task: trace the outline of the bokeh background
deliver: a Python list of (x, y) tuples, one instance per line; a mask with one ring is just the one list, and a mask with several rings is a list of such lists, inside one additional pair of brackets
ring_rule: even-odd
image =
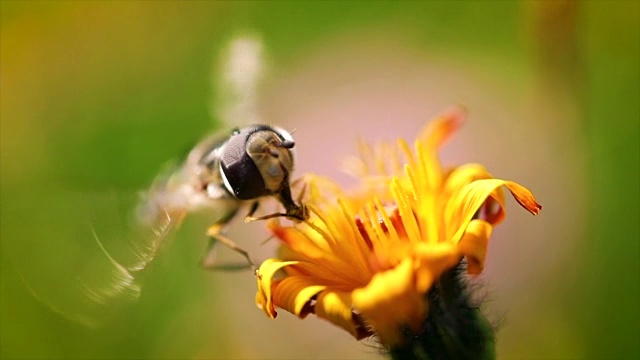
[[(356, 151), (355, 139), (388, 140), (413, 137), (429, 118), (457, 103), (466, 106), (470, 116), (460, 134), (442, 150), (444, 163), (481, 162), (497, 177), (518, 181), (532, 190), (544, 206), (541, 215), (533, 218), (510, 200), (507, 221), (494, 232), (485, 273), (481, 276), (487, 316), (498, 326), (498, 356), (502, 359), (596, 359), (635, 358), (640, 352), (639, 130), (640, 126), (640, 2), (632, 1), (467, 2), (463, 1), (396, 2), (73, 2), (1, 1), (1, 196), (0, 357), (5, 358), (225, 358), (242, 359), (381, 358), (372, 342), (358, 343), (333, 325), (314, 319), (299, 320), (282, 311), (276, 320), (267, 319), (254, 305), (255, 285), (251, 273), (211, 273), (197, 267), (204, 247), (206, 219), (192, 218), (165, 243), (154, 263), (139, 276), (143, 294), (135, 302), (123, 297), (103, 306), (89, 301), (79, 284), (109, 281), (111, 265), (91, 233), (92, 225), (113, 257), (125, 256), (121, 226), (139, 191), (148, 186), (166, 161), (184, 153), (195, 141), (221, 126), (215, 101), (225, 96), (219, 85), (221, 53), (232, 37), (247, 30), (263, 41), (268, 69), (258, 92), (261, 119), (296, 131), (298, 173), (313, 172), (333, 177), (348, 186), (354, 181), (339, 171), (342, 159)], [(259, 245), (267, 236), (260, 224), (237, 223), (229, 236), (263, 259), (273, 251), (273, 244)]]

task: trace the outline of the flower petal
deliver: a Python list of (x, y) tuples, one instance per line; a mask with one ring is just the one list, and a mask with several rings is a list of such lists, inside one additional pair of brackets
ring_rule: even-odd
[(498, 179), (483, 179), (472, 182), (452, 194), (445, 207), (445, 221), (447, 225), (447, 240), (457, 243), (460, 239), (465, 231), (467, 226), (477, 211), (490, 196), (497, 201), (500, 206), (497, 213), (493, 217), (494, 221), (492, 225), (499, 223), (504, 217), (504, 210), (498, 190), (501, 186), (506, 186), (519, 204), (534, 215), (538, 213), (541, 207), (537, 202), (530, 191), (516, 183), (509, 181)]
[(331, 266), (326, 266), (322, 264), (310, 262), (302, 262), (286, 268), (286, 272), (288, 276), (312, 276), (317, 279), (316, 284), (331, 285), (331, 287), (351, 290), (357, 287), (362, 286), (368, 282), (368, 280), (359, 280), (350, 273), (342, 273), (335, 267), (345, 267), (349, 264), (331, 264)]
[(505, 185), (509, 190), (512, 194), (517, 202), (523, 207), (527, 210), (534, 215), (537, 215), (542, 208), (542, 206), (537, 203), (533, 195), (529, 190), (522, 186), (517, 183), (510, 181), (505, 181)]
[(467, 271), (469, 274), (476, 275), (481, 273), (484, 267), (484, 262), (486, 255), (488, 243), (492, 232), (493, 226), (488, 222), (481, 220), (472, 220), (467, 227), (467, 228), (458, 245), (459, 250), (467, 258)]
[[(365, 142), (360, 143), (361, 160), (354, 168), (361, 176), (361, 185), (357, 192), (344, 192), (332, 180), (311, 176), (306, 177), (309, 190), (304, 202), (311, 216), (306, 221), (283, 227), (276, 220), (268, 223), (270, 231), (282, 241), (281, 260), (269, 259), (259, 269), (256, 302), (272, 318), (276, 316), (275, 308), (280, 307), (302, 318), (312, 313), (341, 327), (358, 339), (375, 332), (386, 347), (395, 347), (407, 340), (407, 329), (417, 333), (421, 328), (430, 306), (427, 295), (446, 271), (453, 269), (466, 257), (468, 274), (479, 274), (483, 269), (489, 240), (494, 226), (505, 218), (505, 186), (520, 204), (535, 215), (541, 208), (527, 189), (511, 181), (495, 179), (480, 164), (470, 164), (442, 170), (438, 150), (460, 126), (465, 115), (464, 109), (454, 108), (432, 121), (419, 135), (413, 152), (405, 140), (398, 140), (395, 149), (386, 144), (373, 148)], [(286, 267), (286, 276), (275, 279), (277, 271)], [(402, 158), (406, 163), (402, 172)]]
[(256, 305), (260, 308), (271, 318), (275, 318), (277, 314), (272, 296), (272, 286), (276, 285), (273, 279), (274, 276), (281, 268), (299, 263), (295, 261), (286, 261), (286, 262), (276, 259), (271, 258), (264, 261), (261, 265), (256, 274), (257, 286), (258, 289), (256, 295)]
[(486, 168), (480, 164), (474, 163), (468, 163), (455, 168), (448, 174), (444, 188), (444, 192), (445, 196), (451, 194), (455, 191), (477, 180), (493, 178)]
[(437, 151), (461, 125), (466, 114), (462, 108), (453, 108), (428, 123), (426, 127), (422, 129), (418, 137), (415, 142), (415, 154), (418, 161), (417, 168), (412, 164), (408, 164), (416, 173), (420, 180), (420, 188), (432, 190), (438, 189), (441, 185), (443, 177), (443, 172)]
[(426, 293), (436, 279), (445, 271), (454, 267), (460, 262), (462, 255), (457, 246), (449, 241), (435, 244), (422, 243), (416, 244), (412, 250), (415, 261), (414, 265), (415, 279), (415, 287), (417, 292), (422, 294)]
[(365, 335), (354, 320), (354, 315), (352, 309), (352, 296), (351, 292), (339, 291), (324, 291), (318, 295), (315, 307), (315, 312), (317, 316), (326, 320), (344, 329), (357, 339), (362, 339)]
[(453, 107), (428, 123), (420, 132), (417, 139), (425, 144), (428, 148), (436, 150), (442, 146), (449, 138), (462, 124), (466, 116), (466, 110), (462, 107)]
[(352, 296), (354, 308), (359, 311), (363, 318), (380, 337), (382, 342), (390, 347), (401, 343), (403, 339), (402, 328), (407, 326), (417, 332), (428, 309), (423, 294), (417, 292), (414, 285), (413, 259), (407, 258), (403, 262), (393, 269), (376, 274), (366, 287), (354, 290)]
[(278, 221), (267, 221), (267, 227), (271, 232), (275, 236), (290, 247), (296, 252), (303, 254), (309, 258), (318, 259), (325, 257), (328, 253), (329, 247), (324, 241), (319, 239), (320, 235), (316, 232), (301, 232), (298, 228), (281, 226)]
[(319, 285), (317, 278), (306, 276), (290, 276), (278, 283), (273, 292), (273, 302), (279, 307), (292, 313), (301, 318), (305, 318), (313, 309), (309, 305), (312, 298), (328, 287), (325, 285)]
[(402, 186), (398, 178), (393, 178), (390, 187), (394, 195), (398, 208), (404, 229), (410, 242), (416, 242), (420, 241), (420, 233), (416, 219), (410, 202), (409, 195)]

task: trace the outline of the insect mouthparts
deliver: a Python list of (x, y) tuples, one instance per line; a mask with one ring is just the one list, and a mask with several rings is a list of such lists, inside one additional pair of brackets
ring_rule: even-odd
[(293, 148), (295, 144), (295, 142), (291, 140), (285, 140), (281, 142), (280, 147), (284, 148), (289, 149)]

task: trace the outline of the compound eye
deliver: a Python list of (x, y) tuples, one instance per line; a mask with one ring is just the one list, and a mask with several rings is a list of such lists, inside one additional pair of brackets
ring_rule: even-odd
[(283, 187), (288, 187), (289, 175), (293, 170), (293, 157), (292, 150), (294, 143), (290, 135), (284, 136), (269, 126), (259, 126), (244, 128), (237, 134), (230, 137), (223, 150), (220, 163), (221, 173), (227, 190), (240, 199), (246, 200), (253, 199), (263, 196), (279, 194)]
[(261, 174), (253, 160), (248, 154), (246, 149), (249, 133), (243, 130), (231, 137), (224, 146), (220, 160), (220, 170), (226, 189), (237, 198), (243, 200), (255, 199), (270, 194), (266, 187)]
[(247, 153), (254, 162), (263, 179), (266, 189), (273, 193), (278, 193), (288, 183), (289, 175), (293, 169), (293, 157), (290, 149), (292, 142), (281, 139), (274, 131), (261, 131), (255, 133), (248, 139), (247, 146)]

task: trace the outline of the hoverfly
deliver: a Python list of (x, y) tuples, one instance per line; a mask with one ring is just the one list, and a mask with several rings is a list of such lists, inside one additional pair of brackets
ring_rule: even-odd
[[(309, 215), (300, 198), (292, 199), (292, 173), (294, 166), (294, 141), (291, 133), (277, 126), (263, 125), (244, 125), (263, 123), (257, 110), (258, 85), (263, 69), (262, 43), (259, 37), (248, 33), (232, 37), (221, 55), (221, 68), (214, 67), (218, 98), (211, 101), (214, 117), (235, 130), (207, 137), (195, 145), (179, 165), (161, 173), (142, 196), (114, 191), (81, 198), (79, 202), (90, 207), (82, 215), (88, 215), (87, 222), (80, 221), (79, 243), (87, 244), (85, 235), (91, 233), (98, 246), (97, 252), (92, 243), (86, 253), (87, 262), (80, 256), (77, 267), (60, 277), (73, 280), (67, 282), (64, 289), (44, 287), (49, 281), (34, 282), (27, 276), (21, 276), (25, 285), (37, 300), (63, 317), (90, 327), (96, 326), (106, 317), (109, 309), (116, 309), (121, 302), (139, 298), (141, 291), (138, 275), (153, 260), (165, 239), (182, 221), (186, 215), (204, 210), (215, 214), (208, 230), (209, 244), (200, 264), (207, 269), (233, 269), (238, 267), (218, 265), (213, 255), (214, 246), (219, 242), (242, 254), (246, 260), (240, 268), (245, 269), (254, 266), (249, 254), (224, 236), (231, 222), (245, 206), (249, 209), (244, 221), (283, 217), (296, 221), (305, 221)], [(263, 198), (275, 198), (284, 210), (264, 216), (254, 216)], [(304, 183), (300, 195), (304, 194)]]
[[(209, 253), (218, 241), (243, 255), (252, 268), (253, 264), (247, 252), (238, 247), (234, 242), (224, 236), (225, 231), (230, 221), (234, 219), (243, 204), (250, 203), (250, 209), (245, 218), (245, 222), (276, 217), (285, 217), (295, 221), (305, 221), (308, 217), (307, 208), (302, 204), (298, 205), (292, 198), (290, 180), (294, 165), (293, 149), (295, 144), (291, 134), (280, 127), (260, 124), (235, 129), (225, 137), (212, 136), (203, 140), (192, 149), (182, 166), (174, 173), (153, 185), (138, 211), (141, 221), (147, 225), (154, 227), (159, 240), (174, 224), (178, 223), (187, 213), (203, 209), (214, 209), (221, 215), (207, 231), (209, 238)], [(257, 217), (253, 216), (258, 208), (261, 198), (265, 197), (275, 197), (283, 206), (286, 212)], [(136, 269), (143, 268), (153, 257), (157, 244), (149, 254), (139, 256), (143, 263), (138, 265)], [(202, 263), (204, 268), (215, 269), (216, 265), (205, 260), (210, 258), (206, 253)]]

